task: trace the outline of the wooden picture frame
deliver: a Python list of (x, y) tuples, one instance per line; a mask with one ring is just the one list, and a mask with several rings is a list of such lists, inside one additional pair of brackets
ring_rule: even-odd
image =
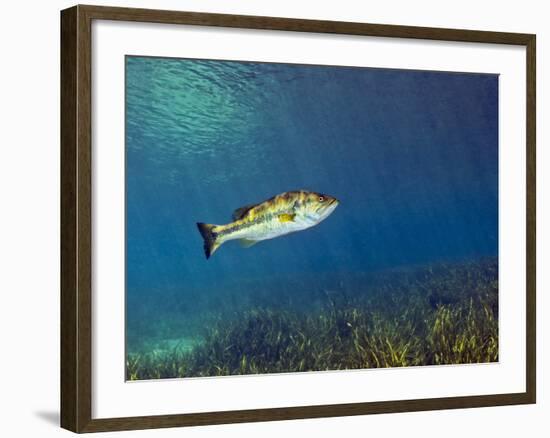
[[(536, 35), (526, 34), (447, 29), (282, 18), (87, 6), (79, 6), (61, 11), (61, 427), (76, 432), (90, 432), (265, 421), (448, 409), (536, 403), (536, 361), (535, 220), (536, 216), (535, 195), (535, 136), (536, 81), (535, 77)], [(526, 249), (526, 391), (519, 393), (323, 405), (183, 414), (142, 416), (118, 418), (92, 418), (92, 215), (92, 97), (91, 82), (92, 60), (92, 24), (93, 20), (106, 20), (301, 32), (395, 38), (401, 38), (524, 46), (526, 50), (526, 136), (525, 140), (527, 168), (526, 217), (527, 224)]]

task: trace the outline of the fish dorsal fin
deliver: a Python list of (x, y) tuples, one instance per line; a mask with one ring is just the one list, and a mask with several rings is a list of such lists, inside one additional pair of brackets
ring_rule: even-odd
[(242, 207), (239, 208), (234, 211), (232, 217), (234, 221), (240, 220), (240, 219), (244, 218), (249, 211), (257, 205), (255, 204), (251, 205), (249, 205)]
[(239, 239), (239, 244), (244, 248), (248, 248), (256, 244), (259, 241), (247, 239)]

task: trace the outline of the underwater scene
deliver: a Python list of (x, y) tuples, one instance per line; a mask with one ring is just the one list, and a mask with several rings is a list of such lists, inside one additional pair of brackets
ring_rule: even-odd
[(481, 363), (498, 362), (498, 75), (488, 74), (127, 56), (126, 62), (126, 190), (126, 380), (136, 380)]

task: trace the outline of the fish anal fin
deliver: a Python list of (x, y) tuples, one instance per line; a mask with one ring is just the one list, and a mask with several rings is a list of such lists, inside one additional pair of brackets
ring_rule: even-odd
[(239, 239), (239, 244), (244, 248), (248, 248), (254, 245), (259, 242), (257, 240), (245, 239)]
[(289, 214), (291, 213), (285, 213), (283, 214), (279, 214), (278, 217), (279, 221), (282, 222), (294, 222), (294, 220), (296, 215), (295, 213)]

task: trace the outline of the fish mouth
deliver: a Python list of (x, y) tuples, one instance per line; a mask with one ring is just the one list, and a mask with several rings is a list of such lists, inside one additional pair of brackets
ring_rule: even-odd
[(337, 207), (339, 204), (339, 200), (335, 198), (330, 198), (327, 203), (325, 203), (320, 211), (322, 211), (322, 214), (327, 216), (331, 214)]

